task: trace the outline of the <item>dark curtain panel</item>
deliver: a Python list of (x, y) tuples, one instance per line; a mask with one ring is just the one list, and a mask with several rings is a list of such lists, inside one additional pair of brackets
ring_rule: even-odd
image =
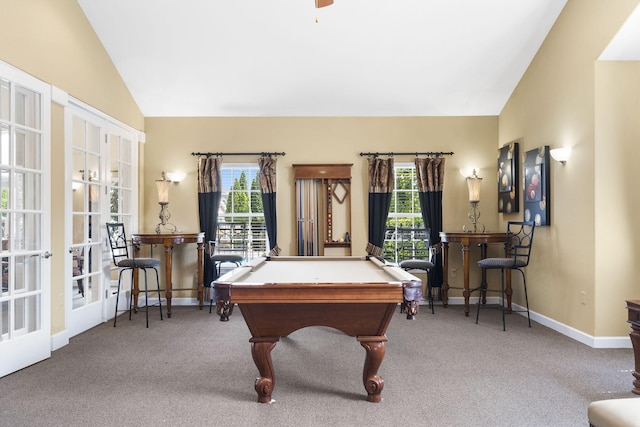
[[(198, 198), (199, 212), (200, 230), (205, 233), (205, 242), (207, 242), (215, 240), (218, 217), (218, 213), (221, 197), (221, 173), (222, 157), (203, 157), (199, 159), (198, 170)], [(215, 270), (210, 262), (205, 262), (204, 275), (204, 285), (210, 287), (212, 281), (216, 279), (216, 275)]]
[[(437, 157), (439, 158), (416, 158), (415, 161), (417, 182), (422, 215), (425, 226), (430, 229), (430, 240), (432, 245), (440, 243), (440, 238), (439, 234), (442, 230), (442, 193), (444, 180), (445, 158)], [(441, 287), (443, 280), (443, 275), (441, 253), (438, 253), (435, 267), (430, 272), (431, 287)]]
[(382, 247), (384, 242), (386, 222), (389, 212), (392, 194), (394, 187), (394, 165), (393, 158), (383, 159), (374, 157), (368, 159), (369, 195), (369, 215), (368, 242), (366, 250), (369, 255), (380, 257), (382, 254)]
[(276, 203), (276, 172), (277, 158), (264, 156), (258, 160), (259, 168), (259, 177), (266, 229), (269, 238), (270, 256), (277, 256), (281, 250), (277, 244), (277, 226)]

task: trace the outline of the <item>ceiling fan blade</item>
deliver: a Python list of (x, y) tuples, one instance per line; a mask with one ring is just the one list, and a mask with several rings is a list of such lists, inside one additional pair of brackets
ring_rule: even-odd
[(332, 4), (333, 4), (333, 0), (315, 0), (316, 8), (319, 8), (328, 6)]

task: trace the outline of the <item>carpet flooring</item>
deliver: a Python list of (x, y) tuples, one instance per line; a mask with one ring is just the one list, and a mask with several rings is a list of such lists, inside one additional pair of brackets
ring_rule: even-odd
[(281, 339), (272, 352), (276, 381), (272, 404), (258, 404), (253, 385), (257, 372), (250, 353), (250, 334), (238, 309), (228, 322), (220, 322), (215, 315), (193, 307), (176, 306), (171, 319), (160, 320), (156, 307), (150, 312), (150, 328), (145, 328), (144, 313), (137, 313), (132, 321), (122, 315), (115, 329), (109, 321), (71, 339), (70, 344), (54, 352), (51, 358), (0, 379), (0, 426), (143, 426), (152, 425), (193, 426), (393, 426), (587, 426), (587, 405), (594, 400), (634, 396), (631, 392), (634, 360), (632, 349), (593, 349), (538, 324), (527, 327), (526, 318), (515, 314), (507, 316), (507, 332), (503, 332), (498, 310), (482, 310), (478, 326), (474, 316), (465, 318), (462, 306), (437, 307), (433, 315), (424, 305), (415, 320), (411, 321), (397, 311), (389, 327), (386, 354), (378, 374), (385, 380), (382, 403), (367, 403), (361, 376), (365, 351), (354, 338), (324, 327), (305, 328)]

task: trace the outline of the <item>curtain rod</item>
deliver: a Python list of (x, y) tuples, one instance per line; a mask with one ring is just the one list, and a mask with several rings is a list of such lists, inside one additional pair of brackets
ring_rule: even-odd
[(372, 156), (377, 157), (382, 155), (385, 156), (409, 155), (415, 155), (416, 157), (420, 155), (433, 156), (437, 156), (454, 155), (454, 152), (395, 152), (377, 153), (379, 152), (371, 153), (367, 153), (361, 152), (359, 156)]
[(287, 154), (284, 152), (260, 152), (250, 153), (244, 152), (246, 153), (216, 152), (192, 152), (191, 155), (194, 156), (205, 156), (209, 157), (214, 156), (244, 156), (242, 155), (250, 156), (254, 156), (258, 155), (263, 156), (284, 156)]

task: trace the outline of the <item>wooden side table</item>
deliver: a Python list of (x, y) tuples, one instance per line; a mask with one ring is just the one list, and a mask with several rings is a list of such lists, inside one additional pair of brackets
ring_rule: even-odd
[[(460, 244), (462, 248), (464, 282), (463, 283), (463, 292), (465, 308), (465, 316), (469, 316), (469, 308), (470, 286), (469, 282), (470, 268), (470, 258), (469, 254), (471, 245), (481, 245), (482, 257), (486, 257), (486, 245), (492, 243), (504, 243), (506, 239), (506, 232), (484, 232), (480, 233), (464, 232), (448, 232), (442, 231), (440, 236), (442, 247), (443, 280), (442, 291), (442, 298), (443, 304), (446, 308), (448, 301), (448, 291), (449, 287), (448, 278), (449, 243), (456, 242)], [(511, 307), (511, 275), (509, 270), (506, 275), (506, 292), (509, 310)], [(483, 270), (481, 287), (486, 288), (486, 274)], [(484, 292), (481, 292), (483, 299), (485, 296)]]
[(633, 375), (634, 379), (633, 383), (634, 387), (632, 393), (640, 395), (640, 300), (627, 300), (628, 317), (628, 321), (631, 325), (632, 331), (630, 332), (630, 336), (634, 352), (635, 365)]
[[(132, 234), (132, 241), (136, 257), (138, 256), (140, 244), (159, 244), (163, 245), (165, 253), (165, 270), (167, 310), (167, 316), (171, 318), (171, 303), (173, 286), (172, 285), (172, 253), (174, 245), (188, 243), (195, 243), (197, 247), (198, 284), (197, 289), (198, 294), (199, 308), (203, 308), (204, 287), (203, 283), (204, 279), (204, 231), (197, 233), (173, 233), (159, 234), (155, 233), (141, 234)], [(134, 280), (134, 307), (137, 307), (138, 288), (137, 277), (136, 273)], [(194, 288), (184, 288), (188, 290)], [(175, 289), (179, 291), (184, 289)]]

